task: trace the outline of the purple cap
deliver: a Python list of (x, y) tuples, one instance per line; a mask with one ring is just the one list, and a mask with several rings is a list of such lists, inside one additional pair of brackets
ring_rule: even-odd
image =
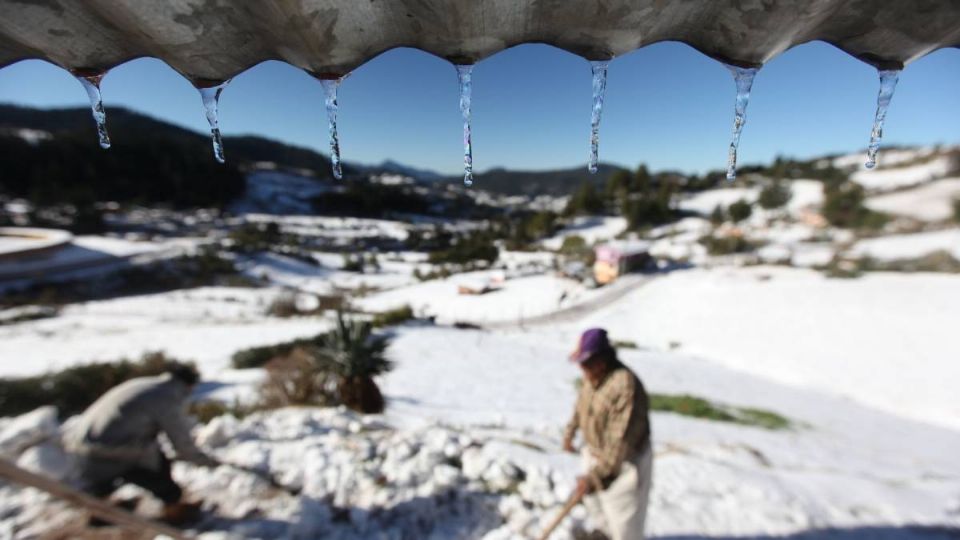
[(596, 354), (612, 349), (605, 330), (601, 328), (592, 328), (583, 332), (580, 337), (577, 347), (570, 356), (570, 361), (581, 364)]

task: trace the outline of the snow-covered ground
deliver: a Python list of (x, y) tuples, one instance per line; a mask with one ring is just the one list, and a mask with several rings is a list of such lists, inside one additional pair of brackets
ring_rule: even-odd
[(419, 264), (400, 261), (386, 261), (380, 264), (380, 268), (366, 273), (349, 272), (338, 270), (343, 264), (343, 254), (321, 254), (317, 259), (323, 266), (314, 265), (292, 258), (270, 253), (257, 255), (241, 263), (241, 271), (249, 277), (267, 280), (271, 283), (294, 289), (320, 294), (332, 294), (338, 289), (357, 289), (361, 288), (376, 289), (393, 288), (412, 284), (418, 281), (412, 274)]
[(872, 170), (862, 170), (855, 172), (851, 175), (851, 180), (861, 185), (868, 190), (879, 192), (917, 185), (946, 176), (954, 170), (955, 162), (952, 156), (944, 156), (934, 158), (922, 163), (900, 167), (886, 168), (880, 168)]
[(953, 201), (960, 197), (960, 178), (949, 178), (932, 182), (907, 190), (871, 197), (864, 203), (872, 210), (911, 217), (923, 221), (939, 221), (948, 219), (953, 216)]
[(622, 301), (589, 317), (583, 324), (608, 327), (613, 334), (659, 350), (678, 346), (682, 351), (773, 380), (848, 397), (890, 413), (953, 428), (960, 428), (960, 398), (947, 380), (960, 380), (960, 353), (954, 321), (960, 320), (960, 278), (952, 275), (922, 274), (870, 274), (855, 280), (829, 279), (814, 271), (774, 267), (677, 271), (626, 296)]
[[(225, 416), (196, 431), (198, 441), (222, 461), (271, 472), (282, 483), (303, 489), (300, 497), (278, 492), (252, 475), (226, 467), (209, 470), (178, 464), (174, 476), (218, 515), (203, 522), (203, 539), (250, 538), (482, 538), (486, 540), (534, 538), (556, 513), (572, 487), (579, 459), (559, 451), (561, 427), (572, 409), (578, 370), (565, 359), (580, 325), (563, 325), (518, 332), (482, 332), (423, 326), (403, 327), (389, 350), (398, 366), (381, 380), (390, 405), (387, 416), (362, 418), (338, 409), (288, 409), (256, 414), (238, 422)], [(955, 449), (960, 447), (960, 432), (891, 416), (825, 392), (786, 386), (686, 354), (622, 349), (622, 359), (642, 377), (649, 392), (695, 395), (731, 405), (762, 407), (790, 418), (793, 428), (774, 431), (655, 412), (652, 416), (655, 464), (647, 533), (651, 536), (739, 537), (775, 536), (839, 527), (849, 535), (900, 539), (929, 538), (927, 527), (951, 528), (960, 525), (960, 479), (955, 466)], [(80, 518), (31, 491), (0, 486), (1, 525), (8, 532), (27, 523), (63, 529)], [(555, 540), (571, 539), (574, 527), (591, 527), (583, 508), (577, 508), (554, 535)], [(36, 468), (51, 463), (53, 450), (43, 447), (20, 456), (21, 467)], [(24, 426), (0, 421), (0, 444), (16, 440)]]
[[(347, 272), (340, 252), (309, 252), (319, 265), (276, 254), (237, 257), (241, 273), (269, 283), (264, 289), (212, 287), (67, 305), (53, 317), (0, 326), (0, 376), (30, 375), (94, 360), (109, 361), (158, 350), (198, 363), (206, 380), (197, 398), (253, 401), (263, 370), (230, 370), (229, 359), (236, 350), (311, 336), (329, 327), (323, 316), (279, 318), (266, 314), (272, 301), (292, 290), (318, 294), (352, 290), (351, 306), (373, 313), (407, 305), (419, 316), (434, 316), (438, 325), (416, 322), (397, 327), (389, 355), (396, 368), (378, 379), (390, 404), (386, 414), (362, 418), (343, 410), (300, 408), (258, 413), (239, 421), (223, 416), (195, 432), (202, 445), (224, 460), (268, 471), (304, 492), (296, 497), (277, 492), (253, 476), (224, 467), (212, 471), (177, 464), (175, 476), (220, 516), (203, 523), (207, 540), (242, 538), (480, 538), (494, 540), (533, 538), (561, 506), (578, 471), (578, 459), (559, 451), (560, 431), (572, 408), (578, 369), (565, 360), (580, 331), (589, 326), (606, 326), (613, 339), (637, 344), (620, 352), (651, 392), (694, 395), (725, 404), (770, 410), (791, 419), (792, 428), (777, 431), (656, 412), (652, 418), (656, 458), (648, 535), (675, 538), (805, 537), (956, 538), (960, 525), (960, 399), (955, 389), (960, 373), (955, 326), (960, 317), (960, 277), (947, 274), (870, 273), (858, 279), (829, 279), (813, 270), (767, 266), (733, 267), (739, 259), (821, 267), (849, 245), (845, 255), (894, 260), (945, 250), (960, 258), (960, 229), (862, 239), (813, 219), (823, 199), (822, 182), (794, 179), (787, 208), (767, 211), (756, 206), (748, 221), (716, 227), (698, 216), (649, 231), (652, 254), (706, 266), (659, 275), (630, 276), (596, 291), (552, 274), (557, 255), (547, 251), (503, 252), (494, 269), (419, 282), (413, 272), (433, 270), (423, 253), (379, 253), (366, 272)], [(833, 158), (832, 165), (855, 170), (855, 179), (875, 192), (899, 190), (869, 198), (871, 208), (931, 221), (943, 220), (958, 179), (937, 180), (950, 165), (931, 148), (883, 151), (879, 170), (865, 172), (861, 154)], [(318, 237), (345, 246), (371, 238), (403, 240), (417, 224), (387, 220), (247, 214), (244, 221), (278, 223), (286, 233)], [(0, 538), (23, 536), (23, 524), (57, 527), (72, 514), (33, 492), (0, 485)], [(739, 200), (756, 201), (759, 187), (710, 189), (680, 201), (680, 208), (706, 216)], [(553, 250), (571, 233), (596, 243), (622, 234), (622, 218), (582, 218), (542, 244)], [(700, 239), (709, 235), (741, 235), (763, 247), (742, 259), (709, 256)], [(252, 194), (272, 204), (303, 204), (281, 198), (309, 187), (263, 172)], [(118, 259), (139, 253), (146, 243), (83, 236), (77, 245)], [(41, 447), (18, 457), (20, 465), (51, 470), (52, 449)], [(0, 418), (0, 452), (9, 451), (24, 424)], [(579, 507), (552, 538), (571, 539), (575, 528), (591, 524)], [(494, 289), (483, 295), (458, 294), (459, 285)], [(479, 324), (488, 330), (455, 330), (454, 322)], [(462, 222), (443, 227), (467, 229), (478, 223)]]
[(202, 288), (84, 303), (65, 307), (57, 317), (0, 327), (0, 376), (34, 375), (84, 362), (139, 358), (144, 352), (164, 351), (177, 358), (196, 361), (205, 374), (214, 374), (226, 369), (233, 352), (247, 347), (270, 344), (321, 333), (327, 326), (323, 319), (312, 317), (280, 319), (266, 316), (269, 304), (281, 291), (277, 289), (259, 289), (208, 287)]
[(345, 245), (360, 239), (385, 237), (403, 240), (408, 237), (410, 225), (404, 222), (362, 218), (314, 216), (276, 216), (260, 214), (248, 214), (245, 219), (254, 223), (277, 223), (283, 232), (304, 236), (314, 236), (335, 239)]
[(787, 184), (791, 192), (791, 196), (786, 206), (789, 213), (795, 217), (799, 216), (802, 212), (811, 208), (817, 208), (823, 203), (824, 197), (824, 187), (823, 182), (816, 180), (799, 179), (791, 181)]
[(313, 212), (311, 199), (331, 189), (330, 185), (315, 178), (274, 170), (260, 170), (249, 173), (246, 178), (246, 190), (243, 198), (231, 204), (230, 212), (237, 214), (260, 213), (283, 214), (309, 214)]
[[(936, 147), (920, 147), (916, 148), (882, 148), (878, 155), (877, 169), (893, 168), (906, 163), (926, 158), (936, 152)], [(824, 167), (830, 165), (836, 168), (845, 169), (868, 170), (865, 166), (867, 152), (863, 150), (823, 160), (818, 164)]]
[(121, 238), (90, 235), (74, 237), (69, 243), (50, 251), (20, 259), (12, 259), (0, 261), (0, 281), (8, 281), (15, 285), (17, 280), (42, 278), (49, 279), (60, 275), (65, 277), (82, 270), (94, 271), (98, 268), (111, 269), (134, 258), (162, 259), (192, 252), (204, 240), (187, 238), (178, 238), (160, 241), (134, 241)]
[(26, 250), (39, 250), (52, 248), (69, 242), (74, 236), (69, 232), (55, 229), (41, 229), (22, 227), (0, 227), (0, 255), (9, 255)]
[(621, 217), (587, 216), (575, 218), (572, 224), (560, 230), (553, 236), (542, 241), (542, 245), (547, 249), (556, 250), (560, 248), (567, 237), (572, 236), (578, 236), (584, 239), (587, 245), (591, 245), (601, 241), (613, 239), (627, 229), (627, 222), (625, 218)]
[[(949, 518), (949, 502), (960, 487), (952, 455), (960, 443), (959, 432), (892, 417), (828, 393), (786, 386), (729, 369), (706, 359), (675, 353), (621, 350), (621, 356), (643, 379), (650, 392), (699, 395), (723, 403), (759, 407), (777, 412), (796, 422), (797, 429), (781, 432), (720, 424), (662, 413), (652, 415), (657, 454), (654, 492), (649, 524), (651, 534), (738, 535), (783, 534), (806, 528), (896, 522), (923, 514), (956, 523), (960, 517)], [(513, 457), (524, 468), (545, 462), (570, 475), (576, 470), (575, 460), (556, 453), (561, 427), (569, 415), (575, 395), (573, 382), (579, 371), (565, 360), (581, 327), (574, 325), (506, 334), (458, 332), (446, 329), (413, 329), (402, 333), (391, 349), (399, 360), (398, 369), (384, 379), (385, 390), (392, 399), (388, 418), (399, 424), (410, 419), (428, 423), (433, 419), (458, 425), (490, 425), (527, 433), (525, 437), (543, 447), (544, 453)], [(646, 306), (628, 299), (617, 304), (620, 309), (642, 311)], [(629, 330), (613, 328), (614, 338), (631, 338)]]
[(741, 200), (752, 203), (757, 200), (759, 193), (759, 188), (751, 188), (731, 187), (727, 188), (707, 190), (690, 196), (679, 203), (679, 208), (686, 211), (708, 216), (719, 206), (724, 209)]
[(855, 256), (868, 256), (876, 259), (883, 260), (915, 259), (939, 251), (944, 251), (950, 254), (956, 259), (960, 260), (960, 227), (942, 230), (902, 235), (890, 235), (858, 241), (851, 249), (849, 253)]
[[(433, 316), (441, 323), (465, 322), (478, 324), (509, 321), (521, 322), (525, 319), (542, 315), (583, 302), (599, 294), (601, 290), (590, 290), (574, 280), (545, 274), (505, 279), (502, 271), (482, 271), (455, 275), (445, 279), (439, 279), (377, 293), (356, 300), (354, 304), (366, 311), (383, 311), (409, 305), (419, 316)], [(484, 294), (459, 294), (460, 285), (478, 289), (485, 285), (495, 288)]]

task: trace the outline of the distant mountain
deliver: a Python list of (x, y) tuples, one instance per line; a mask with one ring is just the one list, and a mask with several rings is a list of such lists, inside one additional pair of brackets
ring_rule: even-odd
[[(596, 174), (591, 174), (585, 165), (568, 169), (537, 171), (519, 171), (497, 168), (475, 174), (474, 181), (474, 188), (509, 195), (550, 195), (559, 196), (571, 194), (583, 183), (589, 182), (601, 187), (611, 175), (623, 168), (612, 165), (600, 164)], [(449, 181), (462, 181), (462, 175), (447, 177)]]
[[(0, 104), (0, 138), (7, 147), (0, 156), (0, 165), (5, 172), (0, 187), (13, 194), (28, 197), (42, 193), (44, 199), (57, 199), (59, 195), (82, 191), (98, 200), (138, 200), (142, 202), (169, 202), (175, 204), (227, 204), (221, 198), (237, 192), (236, 182), (244, 166), (258, 162), (274, 162), (282, 169), (309, 170), (317, 179), (331, 179), (330, 158), (316, 151), (250, 135), (224, 137), (227, 164), (218, 164), (213, 158), (208, 134), (197, 132), (123, 108), (107, 108), (108, 128), (114, 147), (106, 152), (97, 147), (95, 127), (88, 108), (39, 109)], [(585, 181), (602, 185), (619, 167), (602, 164), (597, 174), (592, 175), (583, 167), (545, 171), (517, 171), (499, 168), (476, 174), (475, 188), (510, 195), (568, 195)], [(462, 181), (462, 176), (444, 176), (434, 171), (407, 166), (392, 160), (376, 165), (343, 164), (345, 173), (363, 175), (389, 173), (409, 176), (423, 182)], [(233, 187), (190, 184), (197, 178), (219, 178)], [(59, 178), (41, 178), (50, 174), (43, 164), (54, 160)], [(172, 185), (159, 175), (160, 170), (177, 178)], [(196, 197), (186, 191), (191, 190), (209, 193)], [(178, 170), (178, 158), (190, 173)], [(162, 155), (161, 147), (169, 149), (170, 155)], [(21, 179), (10, 177), (17, 170)], [(224, 180), (228, 175), (235, 180)]]
[[(286, 144), (257, 136), (228, 136), (223, 139), (228, 166), (266, 161), (274, 162), (281, 167), (310, 170), (320, 178), (331, 178), (329, 157), (310, 149)], [(17, 129), (25, 129), (45, 131), (57, 136), (89, 136), (93, 145), (95, 137), (95, 128), (89, 109), (83, 108), (59, 109), (36, 109), (0, 104), (0, 130), (8, 132)], [(199, 145), (212, 156), (208, 133), (199, 133), (123, 108), (107, 108), (107, 127), (114, 144), (139, 143), (150, 140), (175, 140), (184, 144)], [(348, 165), (344, 171), (348, 173), (352, 170)]]
[(245, 180), (238, 163), (219, 164), (212, 158), (209, 140), (200, 134), (123, 109), (108, 110), (112, 143), (112, 149), (102, 150), (97, 143), (96, 130), (88, 109), (42, 110), (0, 105), (0, 192), (17, 197), (22, 197), (41, 205), (67, 203), (89, 210), (94, 201), (112, 201), (145, 204), (161, 204), (179, 208), (205, 206), (221, 207), (244, 192)]
[(358, 169), (369, 174), (396, 174), (410, 177), (420, 181), (429, 182), (443, 180), (444, 176), (434, 171), (407, 166), (392, 160), (386, 160), (378, 165), (368, 166), (363, 166), (353, 165)]

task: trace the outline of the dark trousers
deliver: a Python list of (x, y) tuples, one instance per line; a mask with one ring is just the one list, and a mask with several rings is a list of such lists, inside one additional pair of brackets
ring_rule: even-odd
[[(182, 490), (172, 478), (170, 460), (161, 454), (160, 465), (157, 470), (137, 465), (117, 469), (117, 462), (97, 459), (89, 459), (85, 465), (84, 477), (88, 479), (86, 483), (86, 491), (95, 496), (103, 498), (109, 496), (112, 492), (125, 483), (129, 483), (142, 487), (150, 492), (165, 503), (170, 504), (180, 501), (182, 494)], [(111, 470), (108, 475), (103, 474), (107, 470)]]

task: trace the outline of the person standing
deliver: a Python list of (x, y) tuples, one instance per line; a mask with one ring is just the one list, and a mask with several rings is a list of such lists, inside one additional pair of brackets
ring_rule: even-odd
[(642, 540), (652, 479), (652, 453), (648, 396), (639, 378), (621, 362), (604, 329), (592, 328), (583, 332), (570, 360), (578, 364), (584, 375), (572, 417), (565, 429), (563, 449), (575, 453), (574, 438), (580, 430), (584, 444), (582, 450), (586, 472), (577, 479), (576, 495), (581, 496), (593, 520), (603, 532), (613, 540)]

